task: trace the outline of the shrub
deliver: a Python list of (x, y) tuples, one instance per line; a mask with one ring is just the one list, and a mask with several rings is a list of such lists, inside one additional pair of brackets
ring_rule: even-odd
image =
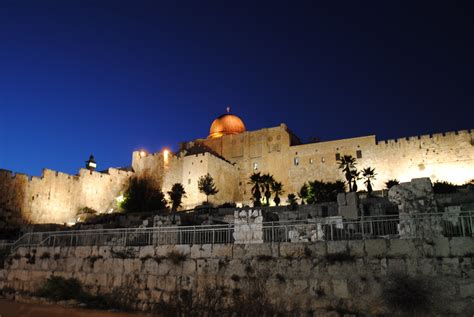
[(82, 207), (78, 209), (78, 214), (96, 214), (100, 213), (96, 210), (92, 208), (85, 206), (87, 207)]
[(459, 187), (451, 183), (444, 181), (442, 182), (435, 182), (433, 185), (433, 189), (434, 193), (439, 194), (446, 194), (453, 193), (457, 192)]
[(401, 312), (405, 314), (412, 313), (429, 312), (433, 304), (432, 297), (432, 286), (424, 279), (410, 276), (403, 273), (394, 273), (388, 277), (386, 282), (383, 287), (382, 292), (382, 296), (388, 307), (395, 311)]
[(40, 288), (37, 293), (37, 296), (42, 297), (48, 298), (56, 301), (65, 300), (76, 299), (81, 296), (82, 292), (82, 287), (80, 283), (77, 279), (73, 278), (66, 279), (62, 277), (56, 276), (52, 276), (47, 279)]
[(112, 257), (117, 258), (123, 259), (132, 258), (136, 257), (136, 253), (134, 249), (123, 249), (125, 250), (121, 250), (115, 251), (116, 250), (111, 250), (111, 253)]
[(234, 202), (226, 202), (218, 206), (218, 208), (236, 208), (236, 203)]
[(388, 190), (392, 187), (396, 185), (399, 185), (400, 184), (399, 180), (395, 179), (391, 179), (386, 182), (385, 181), (385, 185)]
[(145, 212), (162, 210), (166, 208), (167, 204), (163, 193), (160, 188), (158, 188), (150, 178), (146, 177), (139, 178), (135, 177), (130, 180), (128, 187), (124, 195), (124, 200), (121, 206), (125, 212), (131, 213), (134, 212)]
[(177, 265), (186, 260), (187, 256), (184, 254), (180, 252), (176, 251), (170, 251), (167, 255), (168, 259), (174, 264)]
[(40, 259), (49, 259), (50, 257), (50, 253), (48, 252), (44, 252), (40, 257)]

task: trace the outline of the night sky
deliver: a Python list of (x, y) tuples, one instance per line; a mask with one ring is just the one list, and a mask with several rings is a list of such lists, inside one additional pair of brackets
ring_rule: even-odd
[(208, 136), (210, 123), (230, 105), (233, 112), (242, 118), (249, 131), (285, 123), (304, 141), (314, 136), (326, 140), (375, 134), (382, 139), (474, 128), (474, 9), (460, 2), (446, 1), (438, 6), (431, 2), (416, 2), (378, 1), (366, 6), (354, 1), (291, 1), (285, 3), (254, 1), (247, 2), (237, 1), (147, 1), (1, 0), (0, 6), (0, 168), (39, 176), (43, 167), (75, 174), (92, 152), (101, 169), (130, 165), (132, 151), (143, 147), (153, 152), (170, 145), (176, 151), (178, 142)]

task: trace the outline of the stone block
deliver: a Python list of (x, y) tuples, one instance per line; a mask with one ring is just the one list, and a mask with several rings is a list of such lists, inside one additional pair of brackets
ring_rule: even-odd
[(332, 282), (333, 286), (333, 292), (336, 297), (346, 299), (350, 298), (350, 296), (348, 288), (347, 281), (345, 280), (334, 279)]
[(348, 246), (349, 254), (355, 257), (364, 257), (365, 253), (364, 247), (365, 245), (363, 240), (352, 240), (348, 241)]
[(386, 253), (388, 257), (407, 257), (416, 256), (417, 254), (416, 249), (414, 245), (413, 240), (405, 239), (391, 239), (393, 240), (389, 240), (389, 246)]
[(287, 242), (285, 243), (280, 243), (280, 246), (279, 251), (280, 257), (293, 258), (301, 258), (306, 257), (306, 252), (308, 252), (309, 251), (305, 251), (308, 245), (307, 243), (295, 243)]
[(79, 246), (75, 248), (75, 256), (79, 258), (85, 258), (90, 256), (91, 254), (91, 247), (89, 246)]
[(339, 215), (343, 217), (345, 219), (358, 219), (358, 207), (355, 205), (349, 205), (345, 206), (340, 206), (338, 207), (338, 211)]
[(158, 275), (158, 264), (156, 260), (152, 258), (148, 259), (143, 263), (143, 268), (145, 272), (145, 274), (154, 275)]
[(474, 298), (474, 283), (472, 282), (470, 283), (468, 283), (459, 285), (460, 297), (465, 298), (469, 298), (467, 297)]
[(463, 256), (474, 255), (474, 238), (466, 237), (454, 237), (450, 239), (450, 254), (453, 256)]
[(200, 245), (192, 245), (191, 247), (190, 254), (191, 258), (196, 258), (194, 259), (201, 258), (211, 258), (212, 254), (212, 245), (210, 244), (204, 244)]
[(447, 238), (435, 238), (431, 240), (432, 244), (431, 243), (432, 249), (432, 254), (426, 253), (424, 253), (435, 257), (449, 257), (450, 252), (450, 248), (449, 239)]
[(370, 257), (375, 257), (379, 258), (384, 257), (386, 256), (387, 248), (387, 241), (383, 239), (375, 239), (371, 240), (365, 240), (365, 247), (366, 255)]
[(328, 241), (327, 244), (327, 253), (330, 254), (334, 254), (347, 253), (348, 251), (348, 245), (347, 241)]
[(346, 196), (346, 194), (344, 193), (340, 193), (338, 194), (337, 195), (337, 200), (338, 206), (343, 206), (347, 205)]
[(140, 258), (153, 257), (155, 256), (155, 250), (154, 246), (145, 246), (140, 248), (139, 255)]
[(216, 244), (212, 246), (212, 256), (215, 257), (223, 257), (232, 258), (233, 254), (233, 246), (230, 244)]

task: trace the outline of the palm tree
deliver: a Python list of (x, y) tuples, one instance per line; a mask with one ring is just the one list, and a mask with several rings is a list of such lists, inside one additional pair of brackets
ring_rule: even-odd
[(356, 159), (350, 155), (344, 155), (338, 160), (339, 164), (338, 168), (342, 170), (347, 181), (349, 186), (349, 191), (353, 191), (353, 181), (354, 171), (356, 171)]
[(268, 174), (263, 174), (261, 178), (262, 183), (264, 192), (264, 196), (266, 199), (265, 201), (267, 206), (269, 206), (270, 202), (270, 198), (272, 194), (272, 186), (275, 181), (272, 175)]
[(298, 191), (298, 196), (299, 196), (301, 200), (301, 204), (305, 204), (305, 203), (308, 198), (308, 185), (305, 183), (300, 189), (299, 193)]
[(168, 191), (169, 198), (172, 205), (172, 210), (173, 212), (177, 211), (178, 208), (181, 207), (183, 197), (186, 197), (186, 193), (182, 184), (180, 183), (175, 183), (172, 187), (170, 191)]
[(280, 197), (283, 193), (284, 192), (283, 188), (283, 184), (280, 182), (276, 182), (275, 180), (272, 184), (272, 190), (275, 195), (274, 200), (276, 206), (280, 206), (279, 205), (281, 201)]
[(366, 185), (367, 191), (369, 196), (371, 194), (373, 190), (372, 185), (372, 181), (375, 180), (376, 172), (375, 174), (375, 169), (370, 167), (369, 167), (362, 169), (362, 175), (365, 180), (364, 182)]
[(357, 180), (360, 180), (360, 172), (355, 169), (354, 169), (350, 171), (351, 178), (353, 183), (352, 187), (352, 191), (355, 192), (357, 192), (358, 189)]
[(208, 173), (207, 174), (200, 177), (198, 181), (198, 188), (200, 192), (205, 194), (206, 196), (206, 201), (208, 204), (209, 200), (209, 196), (217, 194), (220, 191), (216, 188), (213, 177)]
[(394, 186), (397, 185), (401, 184), (400, 183), (398, 179), (391, 179), (386, 182), (385, 183), (386, 188), (389, 189)]
[(298, 204), (297, 205), (296, 195), (292, 193), (288, 194), (287, 198), (287, 202), (291, 207), (294, 210)]
[(251, 189), (252, 197), (252, 199), (254, 203), (254, 207), (261, 206), (261, 200), (262, 196), (261, 192), (262, 186), (262, 176), (259, 171), (258, 173), (253, 173), (250, 177), (250, 179), (249, 184), (253, 185)]

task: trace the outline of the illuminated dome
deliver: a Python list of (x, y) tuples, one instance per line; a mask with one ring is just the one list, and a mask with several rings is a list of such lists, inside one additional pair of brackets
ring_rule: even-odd
[[(232, 135), (241, 133), (247, 131), (243, 122), (239, 117), (229, 113), (227, 113), (218, 117), (218, 118), (214, 120), (211, 126), (210, 131), (208, 138), (217, 138), (226, 135)], [(229, 112), (229, 108), (228, 111)]]

